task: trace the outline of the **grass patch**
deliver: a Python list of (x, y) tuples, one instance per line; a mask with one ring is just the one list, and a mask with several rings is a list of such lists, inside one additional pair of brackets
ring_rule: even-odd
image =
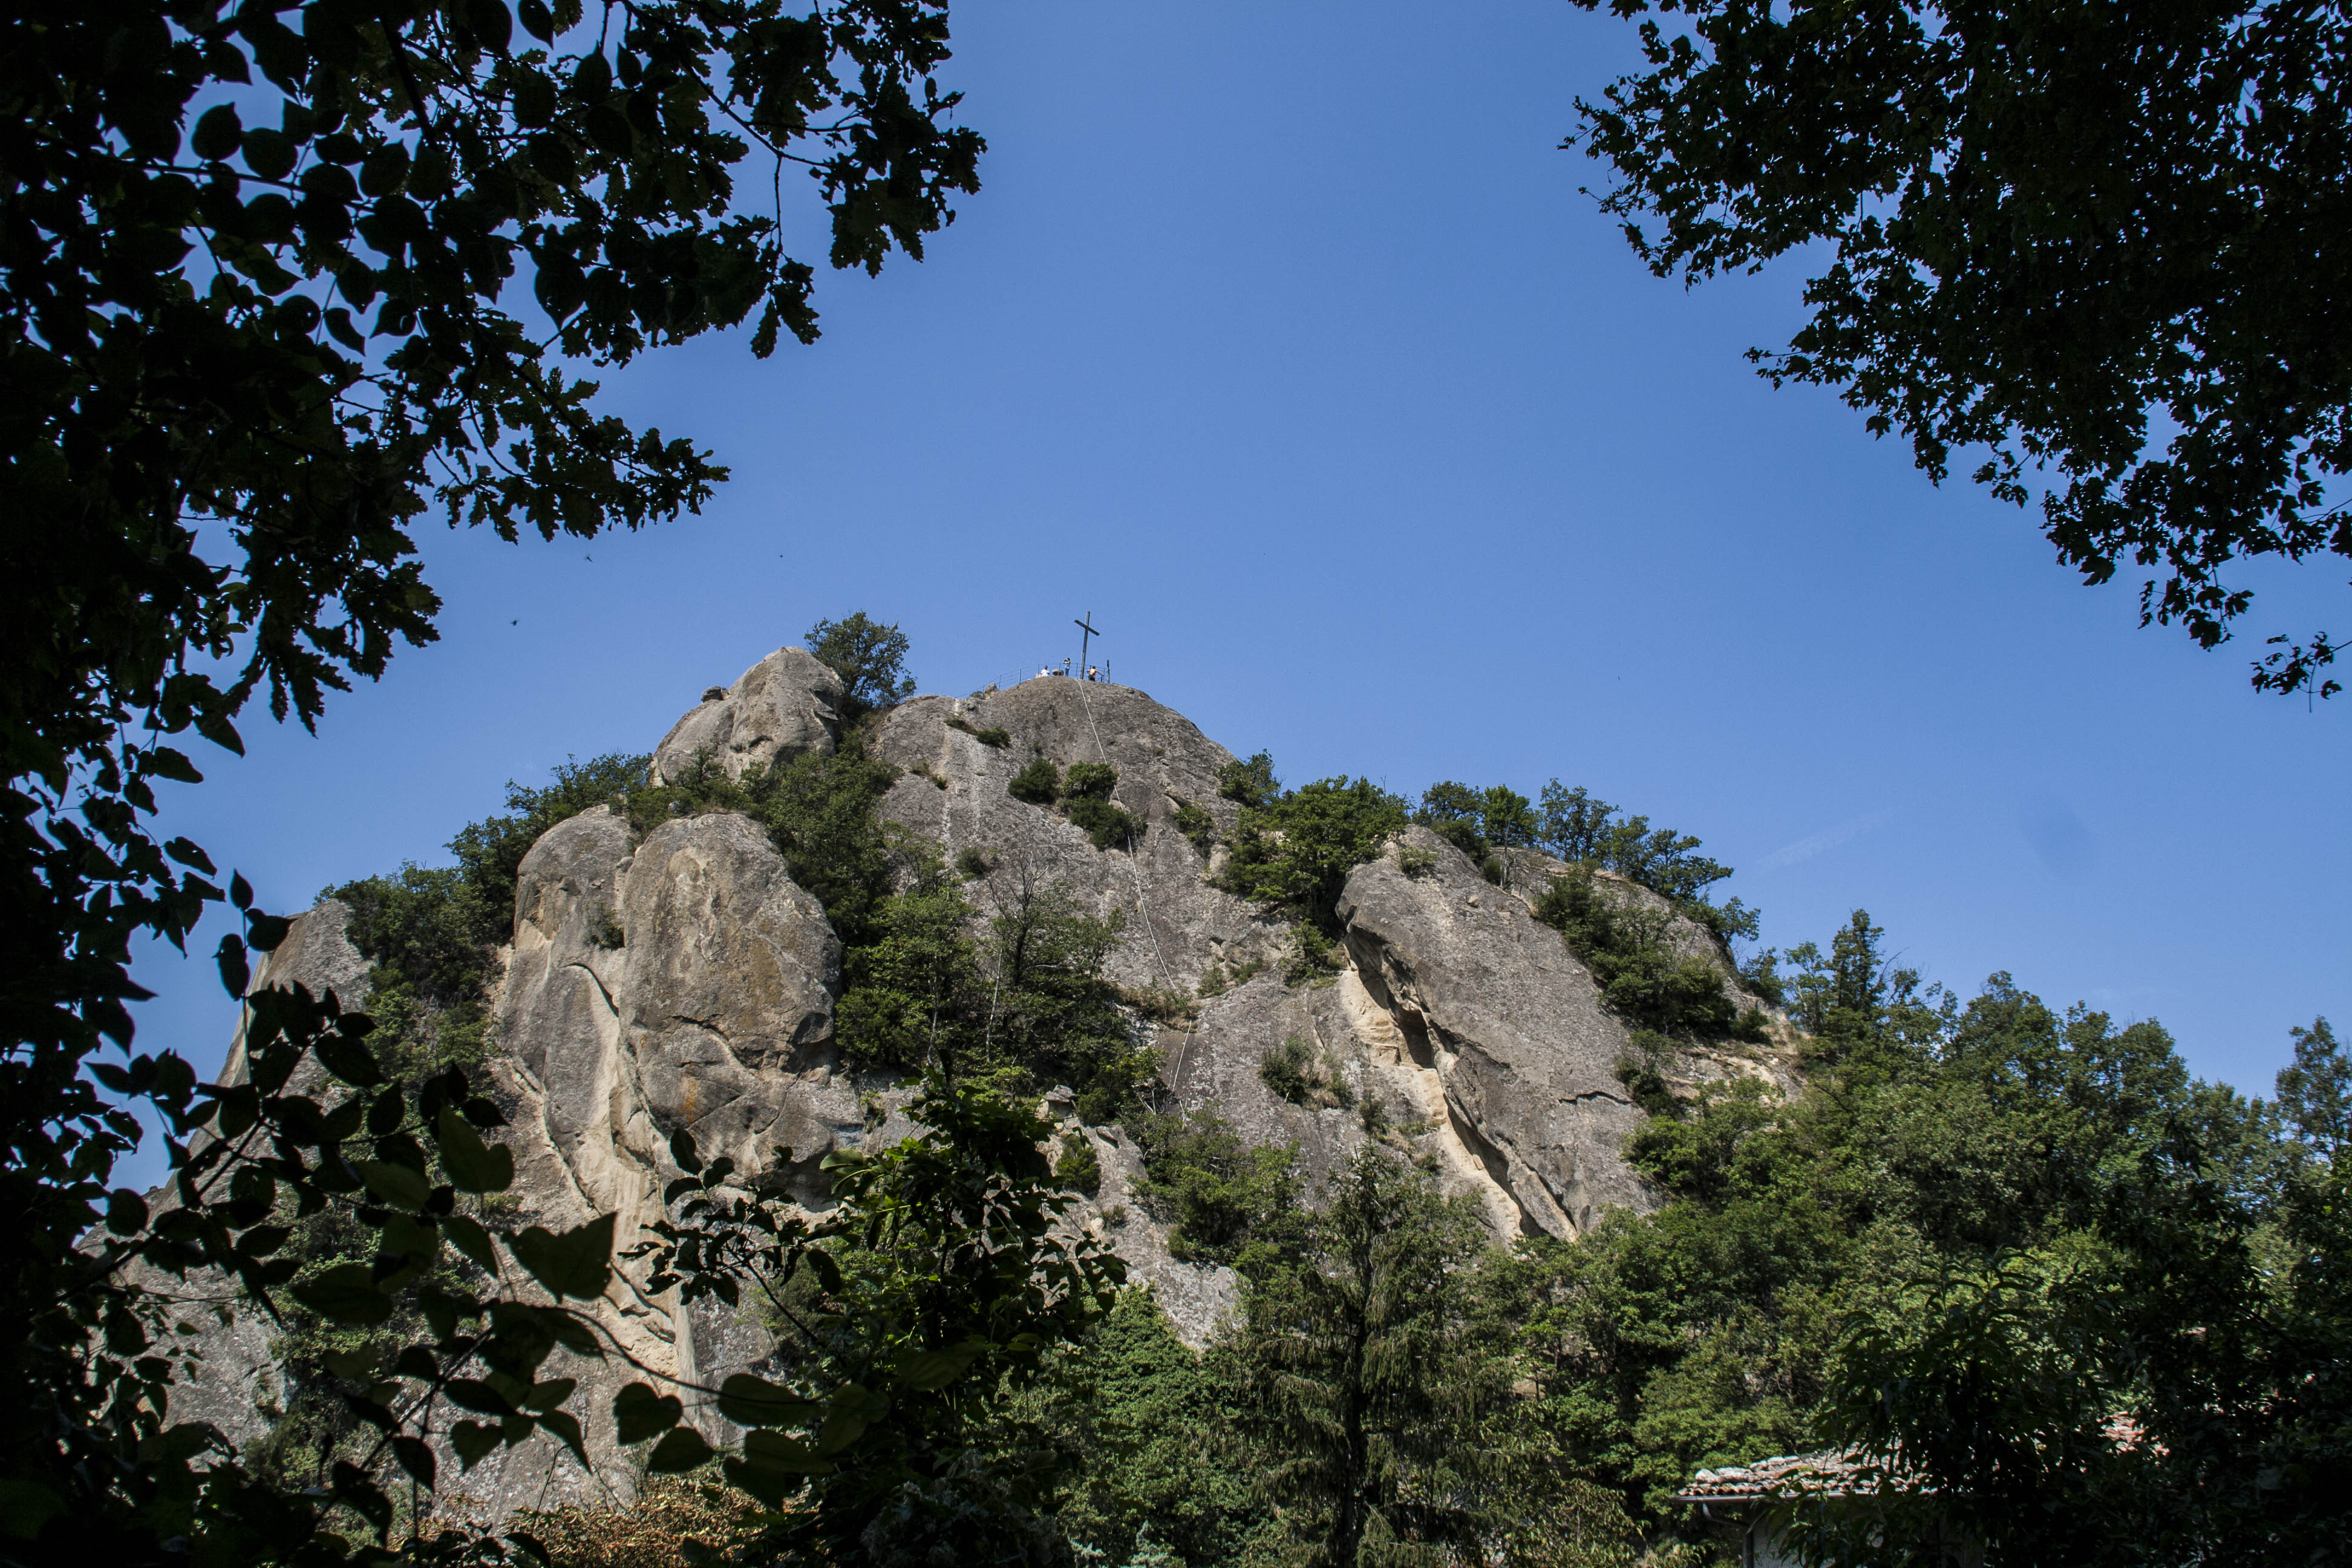
[(983, 744), (994, 748), (1002, 749), (1009, 746), (1012, 739), (1008, 731), (1001, 727), (979, 728), (961, 716), (952, 716), (945, 721), (947, 726), (971, 735)]

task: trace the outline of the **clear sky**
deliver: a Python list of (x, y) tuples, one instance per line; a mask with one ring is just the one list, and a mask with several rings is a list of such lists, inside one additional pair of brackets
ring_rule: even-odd
[[(427, 531), (428, 574), (447, 601), (439, 644), (401, 655), (383, 682), (333, 701), (318, 737), (252, 721), (248, 756), (172, 800), (167, 821), (246, 872), (273, 908), (301, 908), (324, 885), (420, 859), (564, 755), (648, 750), (680, 711), (820, 617), (861, 608), (905, 627), (924, 690), (963, 693), (1077, 652), (1072, 616), (1091, 611), (1112, 676), (1181, 710), (1235, 752), (1270, 749), (1288, 782), (1348, 772), (1412, 793), (1442, 777), (1535, 791), (1552, 775), (1701, 837), (1782, 948), (1868, 908), (1905, 962), (1969, 994), (1996, 969), (2047, 998), (2165, 1022), (2195, 1070), (2263, 1093), (2298, 1022), (2352, 1022), (2352, 696), (2318, 710), (2249, 692), (2243, 648), (2203, 656), (2175, 631), (2136, 629), (2135, 584), (2089, 591), (2057, 566), (2029, 517), (1961, 483), (1940, 492), (1828, 393), (1770, 390), (1742, 359), (1799, 321), (1801, 262), (1690, 290), (1650, 278), (1580, 188), (1603, 172), (1558, 145), (1584, 96), (1633, 62), (1628, 26), (1552, 5), (1020, 3), (960, 10), (950, 80), (990, 143), (978, 194), (921, 265), (820, 279), (826, 337), (755, 363), (739, 334), (665, 352), (606, 381), (611, 409), (713, 446), (735, 474), (707, 514), (582, 547)], [(143, 958), (142, 1040), (216, 1068), (234, 1016), (206, 963), (164, 953)], [(2261, 634), (2347, 621), (2340, 574), (2259, 575)]]

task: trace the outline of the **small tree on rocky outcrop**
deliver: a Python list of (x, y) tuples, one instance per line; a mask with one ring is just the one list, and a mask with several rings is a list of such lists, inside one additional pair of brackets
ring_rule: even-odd
[(839, 621), (821, 619), (805, 635), (804, 640), (814, 656), (842, 678), (846, 717), (894, 705), (915, 694), (916, 681), (903, 668), (910, 644), (896, 624), (882, 626), (860, 610)]

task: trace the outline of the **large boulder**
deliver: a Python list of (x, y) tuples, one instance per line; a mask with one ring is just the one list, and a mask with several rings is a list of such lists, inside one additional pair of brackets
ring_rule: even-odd
[(845, 688), (838, 675), (803, 648), (787, 646), (751, 667), (729, 689), (712, 689), (701, 703), (677, 721), (656, 749), (649, 776), (655, 784), (676, 783), (704, 755), (735, 780), (755, 765), (775, 766), (804, 753), (829, 754), (835, 749)]
[[(832, 1002), (840, 986), (841, 948), (815, 900), (791, 881), (781, 858), (757, 826), (731, 812), (670, 820), (634, 846), (625, 822), (602, 805), (548, 830), (520, 864), (512, 952), (499, 1006), (500, 1053), (494, 1064), (513, 1125), (506, 1138), (519, 1156), (514, 1198), (530, 1218), (559, 1230), (612, 1212), (624, 1249), (663, 1215), (661, 1187), (678, 1173), (667, 1150), (674, 1132), (689, 1131), (706, 1156), (729, 1155), (747, 1175), (781, 1169), (807, 1203), (826, 1201), (816, 1162), (863, 1131), (858, 1098), (834, 1077)], [(647, 1290), (643, 1262), (619, 1266), (597, 1314), (635, 1362), (688, 1384), (712, 1385), (766, 1353), (768, 1339), (722, 1308)], [(489, 1513), (509, 1511), (513, 1476), (579, 1501), (607, 1485), (540, 1438), (469, 1475), (467, 1488)], [(591, 1457), (613, 1454), (609, 1394), (636, 1373), (619, 1362), (566, 1370), (583, 1380)], [(690, 1395), (690, 1413), (717, 1436), (720, 1417)]]
[(781, 857), (756, 825), (735, 814), (715, 814), (665, 823), (636, 849), (623, 908), (627, 955), (620, 994), (637, 1095), (655, 1135), (689, 1131), (706, 1155), (728, 1155), (742, 1169), (764, 1168), (780, 1147), (808, 1177), (834, 1144), (833, 1130), (812, 1107), (814, 1095), (837, 1120), (858, 1121), (855, 1101), (826, 1095), (833, 1065), (833, 996), (840, 990), (842, 950), (816, 899), (792, 883)]
[[(1623, 1141), (1644, 1119), (1616, 1074), (1629, 1048), (1630, 1029), (1602, 1001), (1597, 984), (1556, 931), (1534, 919), (1531, 905), (1565, 865), (1531, 853), (1518, 857), (1502, 887), (1489, 882), (1459, 851), (1426, 828), (1414, 826), (1384, 855), (1354, 869), (1337, 905), (1354, 973), (1373, 1000), (1392, 1018), (1414, 1060), (1435, 1072), (1458, 1134), (1515, 1201), (1527, 1226), (1563, 1237), (1580, 1235), (1610, 1206), (1653, 1207), (1662, 1196), (1624, 1160)], [(1674, 916), (1668, 938), (1677, 951), (1714, 963), (1734, 1000), (1748, 1002), (1718, 943), (1695, 923)], [(1605, 896), (1664, 904), (1646, 890), (1611, 878)], [(1405, 850), (1413, 851), (1414, 870), (1405, 869)]]

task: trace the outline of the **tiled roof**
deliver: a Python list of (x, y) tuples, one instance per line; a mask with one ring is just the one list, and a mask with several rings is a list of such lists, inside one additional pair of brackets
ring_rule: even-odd
[(1683, 1489), (1676, 1500), (1685, 1502), (1774, 1499), (1821, 1493), (1838, 1495), (1866, 1494), (1876, 1491), (1880, 1474), (1860, 1456), (1850, 1452), (1821, 1452), (1813, 1454), (1769, 1458), (1748, 1466), (1700, 1470)]
[[(1849, 1450), (1773, 1457), (1745, 1466), (1700, 1470), (1682, 1489), (1676, 1500), (1685, 1502), (1777, 1499), (1805, 1495), (1870, 1495), (1877, 1490), (1885, 1475), (1860, 1454)], [(2120, 1452), (2132, 1453), (2144, 1447), (2160, 1456), (2164, 1446), (2150, 1442), (2142, 1424), (2128, 1411), (2113, 1414), (2103, 1426), (2103, 1434)]]

